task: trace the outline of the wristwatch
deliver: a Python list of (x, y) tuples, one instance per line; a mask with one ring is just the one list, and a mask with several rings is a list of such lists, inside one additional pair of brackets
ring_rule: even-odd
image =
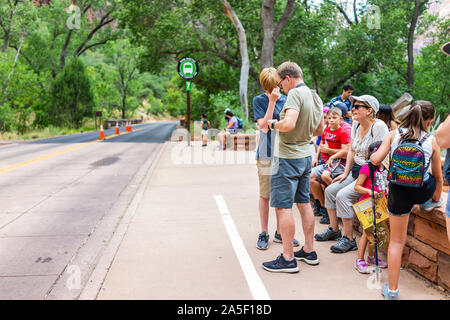
[(275, 122), (272, 122), (271, 125), (271, 129), (274, 130), (275, 128), (274, 129)]

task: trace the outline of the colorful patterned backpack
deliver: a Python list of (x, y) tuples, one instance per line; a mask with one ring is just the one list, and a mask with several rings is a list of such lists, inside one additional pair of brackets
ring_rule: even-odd
[(423, 142), (431, 135), (427, 133), (420, 141), (416, 139), (402, 139), (394, 151), (391, 158), (388, 179), (393, 184), (404, 186), (418, 188), (423, 185), (423, 178), (429, 167), (425, 165), (425, 153), (422, 147)]

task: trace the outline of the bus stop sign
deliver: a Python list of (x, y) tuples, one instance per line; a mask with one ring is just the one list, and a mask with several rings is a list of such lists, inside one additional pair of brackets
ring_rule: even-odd
[(192, 79), (197, 75), (199, 68), (198, 69), (198, 64), (194, 59), (187, 57), (180, 60), (177, 67), (177, 70), (179, 74), (182, 78), (187, 80)]

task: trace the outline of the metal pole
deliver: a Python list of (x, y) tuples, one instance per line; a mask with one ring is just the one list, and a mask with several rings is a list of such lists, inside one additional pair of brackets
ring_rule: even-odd
[(374, 241), (375, 257), (376, 267), (374, 271), (376, 274), (377, 281), (379, 281), (379, 274), (381, 271), (378, 265), (378, 250), (377, 245), (378, 247), (377, 239), (376, 218), (375, 197), (374, 192), (374, 188), (376, 172), (376, 167), (369, 161), (368, 166), (369, 164), (369, 171), (371, 183), (372, 199), (373, 226), (374, 228), (373, 232), (374, 236)]
[(190, 122), (190, 107), (191, 109), (190, 102), (190, 91), (187, 91), (187, 122), (188, 136), (188, 146), (190, 146), (191, 135)]

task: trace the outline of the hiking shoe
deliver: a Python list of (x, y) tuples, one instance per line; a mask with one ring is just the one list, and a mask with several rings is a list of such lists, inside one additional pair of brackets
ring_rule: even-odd
[(286, 261), (282, 253), (278, 258), (272, 261), (262, 263), (264, 269), (268, 271), (274, 272), (278, 272), (295, 273), (299, 271), (299, 269), (297, 265), (297, 262), (295, 258), (290, 261)]
[[(374, 256), (368, 256), (367, 259), (367, 263), (370, 265), (376, 265), (376, 261)], [(388, 264), (384, 261), (380, 259), (378, 259), (378, 267), (383, 268), (387, 268), (388, 266)]]
[(337, 240), (342, 237), (341, 232), (339, 229), (337, 232), (332, 229), (332, 227), (330, 227), (323, 232), (319, 234), (315, 234), (314, 238), (318, 241), (322, 241)]
[(370, 272), (366, 264), (364, 259), (357, 259), (355, 265), (355, 269), (359, 272), (363, 274), (369, 274)]
[(320, 210), (320, 212), (322, 216), (322, 217), (319, 222), (322, 224), (329, 224), (330, 222), (327, 210), (325, 207), (322, 207)]
[(424, 211), (429, 212), (433, 210), (433, 209), (441, 206), (444, 202), (441, 197), (441, 199), (437, 202), (435, 202), (435, 201), (431, 199), (425, 202), (424, 204), (420, 205), (420, 208)]
[(331, 246), (330, 248), (332, 252), (337, 253), (345, 253), (349, 251), (357, 250), (358, 248), (355, 239), (351, 240), (348, 237), (344, 236), (343, 236), (336, 245)]
[[(282, 239), (281, 234), (279, 234), (276, 230), (275, 232), (274, 239), (273, 241), (278, 243), (282, 243)], [(293, 246), (296, 247), (300, 246), (299, 245), (299, 241), (294, 238), (293, 242)]]
[(322, 208), (320, 204), (319, 200), (315, 200), (315, 202), (313, 208), (314, 216), (321, 216), (320, 209)]
[(258, 249), (265, 250), (269, 247), (268, 246), (269, 235), (265, 233), (267, 232), (263, 232), (259, 234), (257, 244), (256, 246)]
[(309, 253), (304, 252), (303, 247), (301, 249), (293, 253), (296, 260), (300, 260), (305, 262), (308, 264), (313, 265), (317, 265), (319, 264), (319, 260), (315, 251), (313, 251)]
[(389, 289), (389, 285), (387, 284), (385, 284), (382, 286), (381, 293), (384, 297), (385, 300), (397, 300), (398, 298), (399, 291), (398, 289), (394, 291), (390, 290)]

